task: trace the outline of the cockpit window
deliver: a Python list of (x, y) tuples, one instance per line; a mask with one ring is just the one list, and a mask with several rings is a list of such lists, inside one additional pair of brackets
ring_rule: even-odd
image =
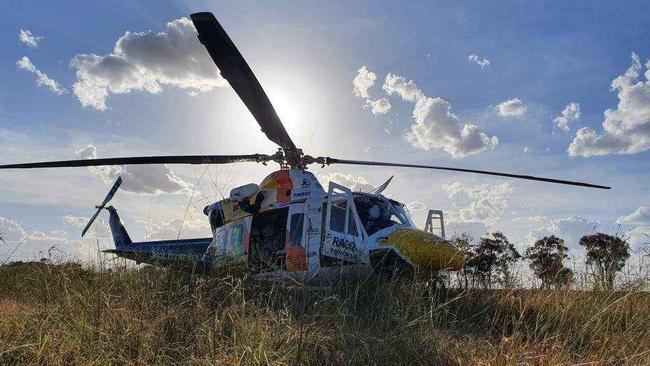
[(387, 199), (380, 195), (375, 196), (367, 195), (360, 195), (354, 198), (355, 205), (360, 219), (368, 235), (371, 235), (378, 231), (391, 226), (398, 225), (414, 226), (401, 203)]
[(224, 222), (222, 212), (220, 208), (216, 208), (211, 210), (210, 210), (208, 214), (210, 224), (212, 232), (214, 233), (218, 228), (224, 225)]

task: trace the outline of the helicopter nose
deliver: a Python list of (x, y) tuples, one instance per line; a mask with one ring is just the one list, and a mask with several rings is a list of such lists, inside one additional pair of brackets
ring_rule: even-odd
[(391, 245), (398, 249), (402, 255), (406, 257), (413, 265), (417, 266), (419, 270), (427, 271), (460, 270), (465, 263), (465, 257), (463, 253), (457, 249), (448, 241), (440, 237), (421, 230), (407, 228), (409, 229), (399, 229), (389, 234), (383, 245)]

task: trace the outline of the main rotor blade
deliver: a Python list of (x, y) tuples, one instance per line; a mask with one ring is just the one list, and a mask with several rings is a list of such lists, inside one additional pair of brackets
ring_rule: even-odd
[(526, 175), (514, 174), (490, 171), (470, 169), (456, 168), (440, 166), (432, 166), (412, 164), (408, 164), (384, 162), (368, 161), (349, 160), (330, 158), (329, 157), (325, 159), (327, 164), (339, 164), (362, 165), (376, 166), (399, 167), (416, 168), (442, 170), (480, 174), (513, 178), (530, 180), (561, 184), (578, 186), (603, 189), (611, 189), (611, 187), (582, 182), (564, 180)]
[(203, 12), (190, 15), (192, 20), (198, 32), (198, 38), (207, 50), (223, 76), (229, 83), (247, 107), (259, 124), (262, 130), (270, 140), (286, 150), (296, 150), (295, 146), (280, 120), (270, 101), (259, 82), (247, 63), (225, 31), (218, 22), (212, 13)]
[(18, 169), (41, 168), (68, 167), (100, 166), (117, 165), (132, 165), (155, 164), (224, 164), (240, 162), (254, 162), (263, 161), (267, 155), (255, 154), (249, 155), (202, 155), (168, 156), (127, 157), (111, 158), (87, 159), (60, 161), (54, 161), (27, 163), (0, 165), (0, 169)]

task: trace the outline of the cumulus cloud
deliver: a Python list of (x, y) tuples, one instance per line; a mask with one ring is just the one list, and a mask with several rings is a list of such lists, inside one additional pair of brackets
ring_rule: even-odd
[(650, 149), (650, 60), (645, 65), (646, 71), (642, 79), (641, 75), (642, 67), (639, 56), (632, 53), (632, 64), (625, 73), (614, 79), (611, 84), (611, 90), (616, 91), (619, 101), (616, 109), (607, 109), (604, 113), (603, 132), (598, 133), (587, 126), (578, 130), (574, 139), (568, 149), (569, 155), (587, 157), (611, 154), (635, 154)]
[(633, 250), (647, 256), (650, 256), (650, 226), (639, 226), (625, 233), (624, 237), (627, 239), (628, 243)]
[(468, 56), (468, 60), (469, 62), (473, 62), (479, 65), (481, 68), (482, 69), (486, 67), (490, 66), (491, 63), (489, 59), (484, 58), (481, 60), (479, 56), (475, 54), (472, 54)]
[[(61, 237), (65, 233), (59, 230), (48, 233), (35, 230), (30, 230), (26, 229), (20, 224), (14, 220), (0, 216), (0, 230), (3, 234), (3, 238), (6, 244), (0, 246), (0, 257), (7, 260), (38, 260), (45, 257), (54, 260), (60, 259), (61, 260), (71, 258), (85, 262), (91, 259), (96, 255), (98, 243), (94, 239), (84, 240), (71, 240)], [(100, 249), (106, 248), (108, 243), (100, 242)]]
[(398, 94), (403, 100), (415, 103), (424, 96), (413, 80), (407, 81), (405, 77), (389, 73), (386, 77), (385, 81), (383, 85), (383, 89), (390, 95)]
[(560, 115), (556, 116), (553, 120), (556, 126), (562, 130), (568, 132), (569, 130), (569, 123), (576, 121), (581, 117), (580, 103), (570, 102), (572, 103), (567, 104), (563, 110)]
[(205, 220), (197, 220), (177, 218), (170, 221), (157, 224), (153, 223), (149, 224), (147, 238), (147, 240), (175, 240), (179, 238), (188, 238), (207, 237), (211, 236), (209, 225), (207, 221), (207, 217), (203, 217)]
[(498, 220), (505, 209), (509, 206), (508, 197), (513, 191), (510, 183), (504, 183), (496, 185), (487, 185), (467, 186), (461, 182), (454, 182), (454, 183), (442, 185), (442, 189), (447, 195), (458, 212), (456, 221), (461, 222), (476, 222), (489, 223)]
[(332, 173), (320, 175), (320, 179), (326, 190), (329, 185), (329, 181), (345, 186), (353, 191), (364, 192), (368, 192), (374, 189), (376, 187), (369, 183), (364, 177), (356, 175), (337, 172)]
[(88, 222), (88, 218), (84, 217), (70, 215), (66, 215), (62, 217), (64, 223), (77, 229), (83, 229), (86, 225)]
[(379, 98), (381, 99), (373, 100), (368, 100), (368, 103), (371, 108), (371, 110), (374, 115), (385, 114), (390, 110), (392, 106), (389, 100), (385, 98)]
[(517, 217), (512, 219), (513, 222), (521, 222), (528, 223), (526, 222), (535, 223), (542, 223), (548, 221), (548, 218), (545, 216), (530, 216), (526, 217)]
[(353, 80), (353, 93), (357, 96), (365, 99), (370, 98), (368, 92), (371, 87), (374, 86), (377, 77), (375, 73), (371, 71), (370, 72), (365, 64), (357, 72), (357, 74)]
[(415, 200), (417, 201), (412, 201), (407, 203), (406, 206), (409, 211), (419, 211), (426, 210), (426, 206), (423, 201), (419, 201)]
[(35, 48), (37, 47), (39, 41), (43, 39), (45, 37), (39, 36), (34, 36), (30, 30), (25, 30), (21, 29), (20, 28), (18, 37), (20, 41), (30, 47)]
[(570, 216), (548, 220), (541, 226), (530, 231), (527, 237), (528, 244), (531, 244), (535, 241), (543, 237), (553, 235), (557, 236), (565, 240), (566, 245), (574, 249), (579, 248), (578, 243), (581, 237), (585, 235), (593, 234), (599, 225), (598, 221), (593, 220), (577, 216)]
[(622, 216), (617, 219), (616, 224), (650, 224), (650, 206), (640, 206), (637, 210), (627, 215)]
[(112, 52), (102, 56), (91, 54), (78, 54), (70, 62), (70, 66), (76, 70), (77, 81), (73, 84), (73, 90), (82, 105), (102, 111), (107, 109), (106, 101), (109, 95), (128, 93), (134, 90), (158, 93), (163, 90), (163, 84), (189, 90), (191, 92), (202, 92), (225, 86), (226, 82), (219, 74), (217, 69), (207, 52), (198, 40), (196, 31), (191, 21), (184, 17), (167, 23), (163, 33), (137, 33), (127, 32), (118, 39)]
[(407, 81), (404, 77), (388, 73), (382, 88), (390, 95), (399, 95), (403, 100), (415, 103), (413, 113), (414, 123), (411, 127), (411, 131), (407, 134), (407, 138), (412, 145), (423, 150), (440, 149), (448, 153), (455, 158), (460, 158), (494, 148), (499, 142), (496, 136), (488, 137), (478, 126), (463, 121), (454, 114), (450, 103), (438, 97), (434, 98), (425, 96), (413, 80)]
[(490, 231), (490, 227), (486, 224), (482, 222), (474, 221), (457, 221), (452, 217), (445, 221), (446, 231), (446, 237), (452, 239), (460, 236), (463, 234), (468, 234), (473, 240), (475, 242), (479, 240), (481, 236), (482, 236)]
[[(111, 183), (115, 181), (118, 176), (122, 176), (123, 182), (121, 189), (127, 191), (137, 193), (149, 193), (153, 194), (162, 193), (189, 193), (192, 189), (192, 185), (176, 175), (173, 169), (165, 164), (157, 164), (155, 165), (135, 165), (88, 167), (89, 170), (103, 179), (105, 183)], [(86, 147), (75, 151), (75, 155), (81, 159), (93, 159), (97, 158), (97, 148), (91, 144)]]
[(36, 81), (38, 85), (46, 88), (58, 95), (62, 95), (68, 91), (58, 82), (54, 80), (37, 68), (35, 66), (28, 57), (24, 56), (16, 62), (17, 66), (21, 69), (27, 71), (36, 75)]
[(496, 109), (497, 109), (499, 115), (506, 117), (520, 117), (524, 115), (527, 111), (527, 109), (523, 101), (518, 98), (512, 98), (501, 103), (497, 105)]
[(357, 74), (353, 80), (353, 91), (354, 95), (364, 99), (365, 103), (364, 108), (370, 108), (373, 115), (386, 114), (391, 108), (391, 104), (389, 100), (385, 98), (382, 98), (374, 100), (369, 96), (369, 89), (373, 87), (377, 78), (376, 74), (368, 69), (366, 65), (363, 65), (357, 72)]

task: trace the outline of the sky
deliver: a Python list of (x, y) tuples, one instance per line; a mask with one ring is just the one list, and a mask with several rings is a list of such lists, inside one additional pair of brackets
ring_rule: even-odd
[[(0, 33), (0, 163), (137, 155), (273, 153), (277, 147), (267, 140), (196, 38), (189, 14), (200, 11), (213, 11), (255, 72), (296, 144), (310, 155), (483, 169), (585, 181), (614, 187), (608, 191), (456, 173), (393, 168), (334, 166), (310, 168), (324, 182), (332, 180), (361, 190), (395, 177), (385, 194), (407, 204), (417, 224), (423, 227), (427, 209), (443, 209), (449, 235), (468, 232), (476, 239), (486, 232), (503, 231), (522, 251), (536, 239), (551, 234), (563, 237), (574, 255), (580, 256), (579, 237), (597, 231), (628, 236), (634, 253), (642, 253), (650, 233), (650, 78), (649, 9), (642, 1), (542, 2), (535, 1), (397, 2), (187, 1), (22, 2), (1, 1), (0, 8), (5, 16)], [(0, 261), (57, 256), (87, 257), (111, 245), (101, 221), (83, 241), (78, 233), (119, 174), (125, 182), (113, 201), (134, 240), (210, 236), (202, 207), (227, 195), (234, 186), (260, 181), (276, 167), (245, 163), (229, 166), (151, 166), (1, 171), (0, 176), (0, 229), (6, 242), (0, 244)]]

